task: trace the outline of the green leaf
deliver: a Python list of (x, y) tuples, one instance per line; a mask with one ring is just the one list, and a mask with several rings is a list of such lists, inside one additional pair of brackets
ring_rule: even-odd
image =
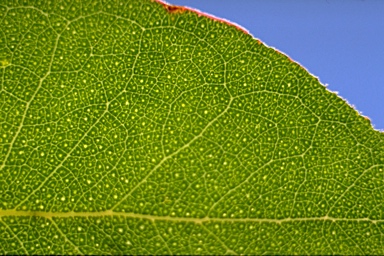
[(6, 1), (0, 2), (0, 171), (0, 254), (383, 254), (384, 210), (384, 137), (342, 99), (330, 92), (302, 67), (284, 55), (266, 46), (237, 27), (182, 8), (171, 7), (151, 1)]

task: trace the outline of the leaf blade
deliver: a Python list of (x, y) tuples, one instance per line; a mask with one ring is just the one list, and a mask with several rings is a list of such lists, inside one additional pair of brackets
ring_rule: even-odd
[[(186, 10), (167, 10), (157, 3), (144, 1), (137, 3), (128, 1), (124, 7), (114, 2), (98, 6), (91, 2), (78, 6), (72, 1), (67, 7), (64, 2), (54, 6), (17, 6), (5, 5), (6, 14), (3, 23), (20, 34), (18, 39), (6, 29), (1, 40), (6, 53), (2, 66), (2, 102), (4, 110), (1, 176), (3, 186), (0, 212), (3, 246), (2, 253), (20, 253), (16, 247), (24, 245), (22, 253), (131, 254), (278, 254), (352, 254), (383, 253), (381, 246), (382, 217), (380, 188), (383, 165), (383, 138), (381, 133), (374, 131), (368, 122), (336, 95), (330, 92), (303, 68), (282, 54), (265, 46), (237, 28)], [(29, 35), (22, 27), (35, 31), (45, 27), (49, 33), (27, 40)], [(12, 40), (25, 47), (35, 44), (36, 48), (18, 50)], [(16, 82), (23, 74), (27, 77), (23, 82)], [(27, 23), (14, 23), (19, 19)]]

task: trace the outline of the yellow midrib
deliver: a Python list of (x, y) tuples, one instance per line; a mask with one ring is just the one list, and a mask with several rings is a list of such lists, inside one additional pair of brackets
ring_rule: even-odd
[(0, 218), (5, 217), (42, 217), (50, 219), (53, 218), (93, 217), (122, 217), (144, 219), (154, 221), (162, 221), (185, 222), (192, 222), (197, 224), (201, 224), (205, 222), (251, 222), (276, 223), (278, 224), (286, 222), (315, 221), (361, 221), (365, 221), (373, 223), (384, 222), (384, 220), (375, 220), (367, 218), (357, 218), (353, 219), (347, 218), (336, 218), (327, 216), (319, 217), (288, 218), (280, 219), (254, 218), (220, 218), (206, 217), (202, 218), (186, 217), (159, 216), (135, 213), (117, 212), (109, 210), (97, 212), (55, 212), (33, 211), (2, 210), (0, 210)]

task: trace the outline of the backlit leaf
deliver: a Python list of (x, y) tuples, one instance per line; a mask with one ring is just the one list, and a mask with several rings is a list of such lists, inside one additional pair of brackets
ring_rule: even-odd
[(1, 0), (0, 8), (0, 254), (383, 254), (384, 212), (384, 173), (383, 134), (373, 129), (368, 121), (334, 93), (330, 92), (302, 67), (274, 49), (269, 48), (237, 27), (188, 10), (145, 0), (139, 1), (25, 1)]

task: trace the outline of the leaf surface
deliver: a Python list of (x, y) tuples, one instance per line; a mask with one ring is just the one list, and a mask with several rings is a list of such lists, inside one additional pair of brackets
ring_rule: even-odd
[(5, 254), (383, 254), (384, 213), (383, 134), (374, 130), (366, 119), (335, 94), (330, 92), (301, 66), (232, 25), (189, 10), (149, 1), (0, 1), (0, 130), (0, 253)]

